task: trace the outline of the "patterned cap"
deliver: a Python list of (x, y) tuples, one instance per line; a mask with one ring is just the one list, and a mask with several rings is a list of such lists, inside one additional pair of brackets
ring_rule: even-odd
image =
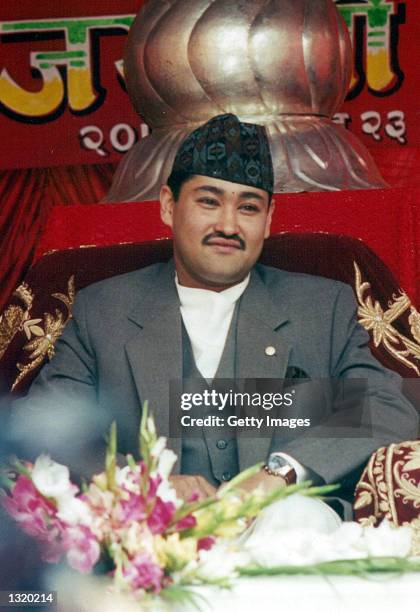
[(179, 172), (194, 175), (202, 175), (216, 178), (261, 189), (273, 193), (273, 165), (267, 135), (264, 126), (240, 122), (234, 114), (224, 114), (213, 118), (190, 134), (181, 145), (177, 153), (172, 170), (172, 174)]

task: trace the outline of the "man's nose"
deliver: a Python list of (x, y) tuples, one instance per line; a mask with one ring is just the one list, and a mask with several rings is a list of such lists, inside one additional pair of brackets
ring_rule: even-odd
[(240, 233), (239, 232), (237, 212), (236, 209), (229, 207), (221, 207), (215, 224), (215, 230), (219, 232), (223, 233), (228, 236)]

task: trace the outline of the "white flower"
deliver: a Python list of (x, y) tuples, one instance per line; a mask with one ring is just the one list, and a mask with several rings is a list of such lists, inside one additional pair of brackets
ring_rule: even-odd
[(73, 497), (78, 491), (77, 487), (71, 483), (69, 471), (67, 467), (55, 462), (47, 455), (41, 455), (36, 461), (31, 475), (33, 483), (40, 493), (47, 497), (58, 499), (65, 497)]
[(137, 464), (135, 467), (127, 466), (123, 468), (117, 468), (116, 473), (116, 483), (119, 488), (124, 488), (131, 492), (139, 492), (140, 468)]
[(249, 556), (245, 551), (240, 552), (233, 547), (222, 543), (214, 545), (212, 549), (199, 551), (199, 561), (196, 570), (196, 575), (202, 579), (211, 580), (228, 579), (235, 576), (237, 567), (249, 564)]
[(92, 512), (87, 504), (81, 500), (75, 497), (70, 497), (66, 498), (60, 498), (57, 517), (69, 525), (80, 525), (91, 526), (93, 522)]
[(378, 528), (372, 527), (366, 527), (364, 530), (364, 537), (366, 544), (367, 551), (370, 556), (386, 556), (405, 557), (409, 555), (412, 542), (412, 530), (408, 527), (394, 527), (384, 519)]
[(148, 417), (147, 420), (147, 430), (149, 434), (155, 435), (156, 433), (156, 429), (155, 425), (154, 420), (152, 417)]
[(176, 454), (171, 450), (166, 448), (160, 453), (158, 461), (157, 471), (163, 480), (167, 480), (177, 459)]
[(130, 555), (134, 556), (140, 553), (147, 553), (152, 559), (156, 560), (156, 555), (154, 545), (154, 537), (148, 528), (135, 521), (130, 524), (128, 528), (119, 530), (119, 536), (124, 547)]
[(157, 458), (161, 455), (166, 446), (166, 438), (164, 437), (159, 437), (158, 439), (153, 446), (151, 450), (151, 453), (152, 457)]
[(171, 485), (168, 480), (163, 480), (159, 485), (157, 489), (156, 495), (161, 498), (162, 501), (166, 503), (171, 501), (175, 506), (177, 508), (182, 505), (183, 501), (177, 497), (175, 489)]

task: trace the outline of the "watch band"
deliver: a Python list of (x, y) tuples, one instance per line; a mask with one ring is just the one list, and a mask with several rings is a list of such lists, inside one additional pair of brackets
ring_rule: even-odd
[(287, 485), (290, 485), (296, 483), (297, 476), (295, 470), (291, 465), (286, 473), (282, 473), (276, 472), (272, 470), (267, 466), (269, 465), (265, 465), (264, 468), (265, 472), (270, 475), (273, 476), (277, 477), (281, 477), (285, 480)]

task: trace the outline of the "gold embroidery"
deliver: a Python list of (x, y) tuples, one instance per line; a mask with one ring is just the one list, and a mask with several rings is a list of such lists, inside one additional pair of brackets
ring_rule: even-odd
[(398, 525), (398, 516), (395, 503), (395, 493), (393, 489), (392, 468), (393, 454), (404, 454), (404, 451), (400, 450), (395, 444), (391, 444), (386, 450), (385, 459), (385, 478), (387, 485), (387, 493), (389, 508), (389, 512), (392, 518), (394, 525)]
[(420, 483), (418, 478), (414, 477), (410, 477), (409, 471), (420, 469), (420, 441), (405, 442), (403, 446), (411, 448), (411, 452), (400, 461), (396, 461), (393, 468), (393, 474), (398, 487), (401, 488), (396, 488), (394, 494), (396, 498), (401, 497), (404, 504), (411, 502), (415, 509), (420, 508)]
[(377, 523), (377, 519), (372, 515), (368, 516), (370, 517), (362, 518), (359, 521), (359, 522), (363, 527), (376, 526)]
[[(388, 309), (384, 311), (379, 302), (364, 294), (372, 287), (369, 282), (363, 282), (359, 266), (354, 262), (356, 277), (356, 292), (359, 304), (358, 312), (360, 324), (368, 331), (372, 331), (375, 348), (381, 344), (399, 361), (415, 371), (420, 377), (420, 370), (415, 361), (420, 361), (420, 315), (411, 304), (407, 295), (403, 291), (399, 297), (393, 296), (393, 302), (388, 303)], [(410, 308), (411, 310), (409, 321), (415, 342), (402, 334), (391, 324)]]
[(386, 518), (395, 525), (399, 525), (398, 509), (395, 504), (399, 497), (402, 503), (408, 507), (416, 517), (410, 522), (404, 522), (403, 526), (410, 526), (413, 530), (413, 541), (412, 554), (420, 554), (420, 513), (415, 511), (420, 508), (420, 482), (417, 471), (420, 470), (420, 440), (397, 444), (392, 444), (386, 448), (380, 448), (371, 457), (356, 488), (354, 509), (358, 510), (369, 508), (371, 515), (357, 519), (363, 526), (376, 524)]
[[(59, 309), (55, 309), (55, 314), (45, 313), (43, 319), (39, 319), (27, 320), (23, 327), (29, 341), (23, 348), (29, 354), (28, 358), (29, 362), (25, 364), (18, 363), (17, 368), (20, 372), (13, 385), (12, 390), (27, 376), (27, 374), (36, 368), (43, 362), (45, 358), (51, 359), (55, 351), (54, 347), (57, 340), (61, 335), (67, 323), (71, 317), (71, 309), (74, 302), (75, 293), (74, 280), (74, 275), (68, 280), (68, 294), (56, 293), (52, 294), (53, 297), (61, 301), (66, 306), (67, 312), (65, 316)], [(42, 326), (37, 324), (42, 322)]]
[(356, 510), (366, 507), (373, 502), (373, 516), (379, 518), (385, 518), (397, 525), (397, 520), (395, 514), (395, 510), (390, 503), (390, 491), (392, 495), (392, 485), (389, 479), (387, 481), (384, 465), (386, 465), (387, 455), (387, 449), (383, 447), (375, 452), (371, 457), (356, 488), (356, 500), (354, 506)]
[(403, 471), (420, 470), (420, 442), (416, 441), (418, 442), (406, 443), (404, 444), (411, 446), (412, 450), (408, 455), (409, 460), (404, 463)]
[(354, 510), (358, 510), (368, 506), (372, 503), (373, 499), (373, 494), (369, 487), (362, 483), (359, 489), (358, 494), (356, 500), (354, 504)]
[(420, 343), (420, 315), (414, 307), (413, 306), (409, 309), (411, 313), (408, 320), (411, 327), (411, 332), (416, 341)]
[(13, 296), (19, 299), (24, 305), (24, 307), (17, 305), (9, 305), (0, 318), (0, 359), (5, 353), (7, 349), (14, 337), (22, 328), (29, 316), (29, 312), (33, 302), (33, 295), (28, 286), (25, 283), (21, 285), (14, 291)]

